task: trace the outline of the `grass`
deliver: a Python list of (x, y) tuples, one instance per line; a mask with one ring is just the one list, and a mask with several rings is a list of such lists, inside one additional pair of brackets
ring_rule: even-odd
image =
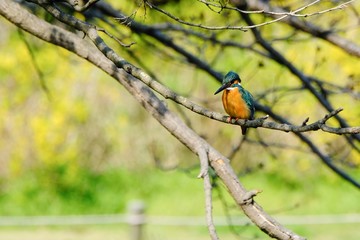
[[(166, 172), (155, 169), (148, 169), (133, 171), (117, 169), (113, 169), (103, 174), (82, 173), (76, 181), (68, 186), (57, 183), (48, 186), (41, 181), (45, 178), (37, 176), (38, 172), (29, 173), (20, 178), (12, 179), (11, 184), (3, 181), (0, 198), (0, 214), (9, 216), (24, 215), (53, 215), (125, 213), (128, 202), (134, 199), (143, 199), (146, 204), (146, 214), (154, 216), (204, 216), (204, 197), (202, 181), (196, 178), (197, 171), (186, 173), (178, 170)], [(303, 175), (307, 178), (297, 179), (286, 174), (265, 172), (261, 174), (255, 172), (240, 177), (241, 182), (249, 189), (261, 189), (264, 191), (255, 198), (269, 214), (282, 215), (310, 215), (360, 213), (360, 207), (358, 200), (360, 196), (359, 191), (344, 181), (325, 172), (320, 172), (316, 175)], [(34, 227), (0, 228), (0, 239), (24, 239), (24, 236), (30, 236), (34, 239), (64, 239), (127, 239), (128, 227), (124, 225), (111, 225), (107, 226), (55, 227)], [(310, 239), (360, 239), (358, 224), (326, 225), (289, 225), (291, 230)], [(209, 239), (206, 227), (165, 226), (147, 225), (145, 229), (145, 239)], [(227, 212), (233, 216), (243, 216), (242, 212), (235, 206), (222, 184), (218, 184), (219, 188), (214, 189), (214, 204), (213, 208), (215, 216), (224, 216)], [(234, 227), (238, 235), (234, 234), (228, 227), (217, 227), (219, 234), (223, 239), (243, 239), (249, 238), (267, 239), (266, 235), (253, 226)]]

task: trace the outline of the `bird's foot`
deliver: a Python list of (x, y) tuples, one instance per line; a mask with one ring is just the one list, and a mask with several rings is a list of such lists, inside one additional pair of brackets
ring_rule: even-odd
[[(233, 117), (230, 116), (227, 118), (227, 122), (230, 123), (232, 122)], [(235, 119), (235, 123), (239, 118), (234, 118)]]

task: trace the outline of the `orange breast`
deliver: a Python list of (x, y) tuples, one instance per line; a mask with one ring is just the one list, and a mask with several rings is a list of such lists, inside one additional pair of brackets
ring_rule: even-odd
[(250, 111), (245, 102), (242, 98), (241, 94), (237, 88), (230, 89), (232, 90), (225, 89), (222, 96), (222, 100), (225, 111), (232, 117), (235, 118), (245, 119), (249, 119), (250, 115)]

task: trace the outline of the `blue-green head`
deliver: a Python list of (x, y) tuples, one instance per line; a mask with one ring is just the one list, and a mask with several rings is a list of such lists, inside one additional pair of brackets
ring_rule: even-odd
[(230, 86), (236, 82), (239, 83), (241, 83), (241, 80), (238, 74), (233, 71), (229, 71), (224, 77), (222, 81), (222, 86), (213, 94), (215, 95), (227, 88), (232, 87)]

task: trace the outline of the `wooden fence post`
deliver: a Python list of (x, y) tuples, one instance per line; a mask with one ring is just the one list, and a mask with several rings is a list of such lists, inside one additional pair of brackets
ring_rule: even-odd
[(143, 201), (137, 200), (135, 201), (131, 201), (128, 205), (128, 222), (130, 226), (130, 240), (142, 240), (143, 236), (143, 226), (145, 223), (145, 205)]

